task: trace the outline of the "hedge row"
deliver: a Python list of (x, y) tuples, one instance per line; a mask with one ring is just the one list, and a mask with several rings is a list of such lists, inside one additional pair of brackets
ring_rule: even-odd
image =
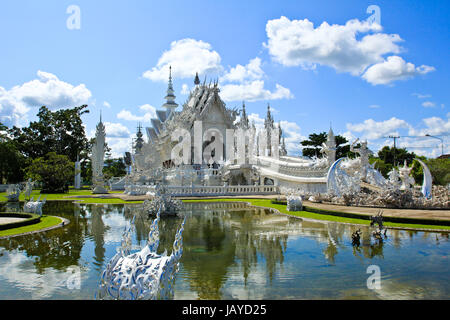
[(19, 221), (0, 225), (0, 230), (7, 230), (9, 229), (21, 227), (34, 224), (39, 223), (41, 218), (40, 216), (36, 214), (26, 213), (12, 213), (6, 212), (8, 213), (0, 213), (0, 217), (22, 218), (25, 218), (26, 220)]

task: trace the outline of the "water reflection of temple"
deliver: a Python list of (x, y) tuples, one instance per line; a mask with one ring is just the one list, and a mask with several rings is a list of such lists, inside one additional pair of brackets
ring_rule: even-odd
[[(292, 218), (271, 214), (267, 209), (250, 209), (244, 204), (230, 204), (218, 203), (216, 204), (198, 204), (197, 208), (202, 208), (201, 214), (197, 214), (196, 205), (192, 204), (186, 207), (185, 214), (190, 216), (183, 235), (184, 241), (184, 249), (183, 256), (181, 261), (184, 269), (189, 273), (189, 282), (192, 290), (196, 291), (200, 299), (220, 299), (222, 295), (221, 290), (230, 275), (230, 266), (240, 265), (245, 283), (252, 269), (257, 267), (258, 259), (265, 259), (267, 275), (272, 279), (278, 265), (283, 263), (287, 243), (289, 224), (292, 224)], [(301, 222), (297, 219), (297, 224)]]

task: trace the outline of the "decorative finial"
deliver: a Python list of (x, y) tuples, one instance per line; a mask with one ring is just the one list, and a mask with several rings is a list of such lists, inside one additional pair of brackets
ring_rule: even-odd
[(199, 77), (198, 76), (198, 72), (196, 72), (196, 77), (195, 75), (194, 83), (195, 85), (199, 85), (200, 83)]

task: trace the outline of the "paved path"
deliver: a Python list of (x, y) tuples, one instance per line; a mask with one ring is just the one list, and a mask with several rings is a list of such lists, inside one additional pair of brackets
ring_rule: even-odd
[(0, 218), (0, 225), (5, 224), (6, 224), (22, 221), (27, 219), (28, 218), (23, 218), (7, 217), (4, 217)]
[(379, 210), (383, 210), (383, 216), (401, 217), (410, 218), (422, 218), (429, 219), (446, 220), (450, 220), (450, 210), (435, 210), (413, 209), (395, 209), (385, 208), (361, 207), (354, 207), (338, 205), (319, 203), (313, 203), (309, 201), (304, 201), (304, 205), (320, 209), (343, 212), (354, 213), (365, 215), (372, 215), (377, 214)]

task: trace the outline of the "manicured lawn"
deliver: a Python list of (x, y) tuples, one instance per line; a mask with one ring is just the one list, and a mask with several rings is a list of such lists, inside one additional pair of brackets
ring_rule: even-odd
[(43, 215), (40, 222), (36, 224), (5, 230), (0, 231), (0, 237), (15, 235), (19, 234), (24, 233), (41, 230), (47, 228), (60, 224), (62, 222), (61, 219), (53, 216), (49, 216)]
[[(69, 189), (69, 193), (55, 194), (40, 194), (40, 190), (33, 190), (30, 197), (33, 197), (35, 201), (41, 196), (40, 200), (55, 201), (53, 200), (64, 201), (79, 201), (83, 203), (109, 203), (113, 204), (132, 203), (141, 203), (144, 201), (125, 201), (121, 199), (114, 199), (92, 198), (87, 197), (85, 198), (67, 198), (70, 196), (92, 196), (92, 190), (81, 190)], [(7, 201), (6, 192), (0, 194), (0, 201)], [(22, 192), (18, 200), (24, 201), (25, 197)], [(109, 193), (122, 193), (122, 191), (112, 191)]]
[[(280, 204), (276, 204), (272, 203), (270, 199), (233, 199), (209, 199), (183, 200), (183, 202), (203, 202), (208, 201), (212, 202), (233, 201), (240, 201), (247, 202), (255, 206), (258, 206), (276, 209), (282, 213), (289, 215), (303, 218), (307, 218), (317, 220), (328, 221), (332, 221), (344, 223), (358, 224), (365, 225), (371, 225), (369, 220), (342, 217), (320, 213), (308, 212), (307, 211), (291, 212), (286, 210), (286, 205)], [(450, 226), (415, 224), (398, 223), (390, 222), (384, 222), (384, 225), (388, 227), (411, 228), (429, 229), (433, 229), (450, 230)]]

